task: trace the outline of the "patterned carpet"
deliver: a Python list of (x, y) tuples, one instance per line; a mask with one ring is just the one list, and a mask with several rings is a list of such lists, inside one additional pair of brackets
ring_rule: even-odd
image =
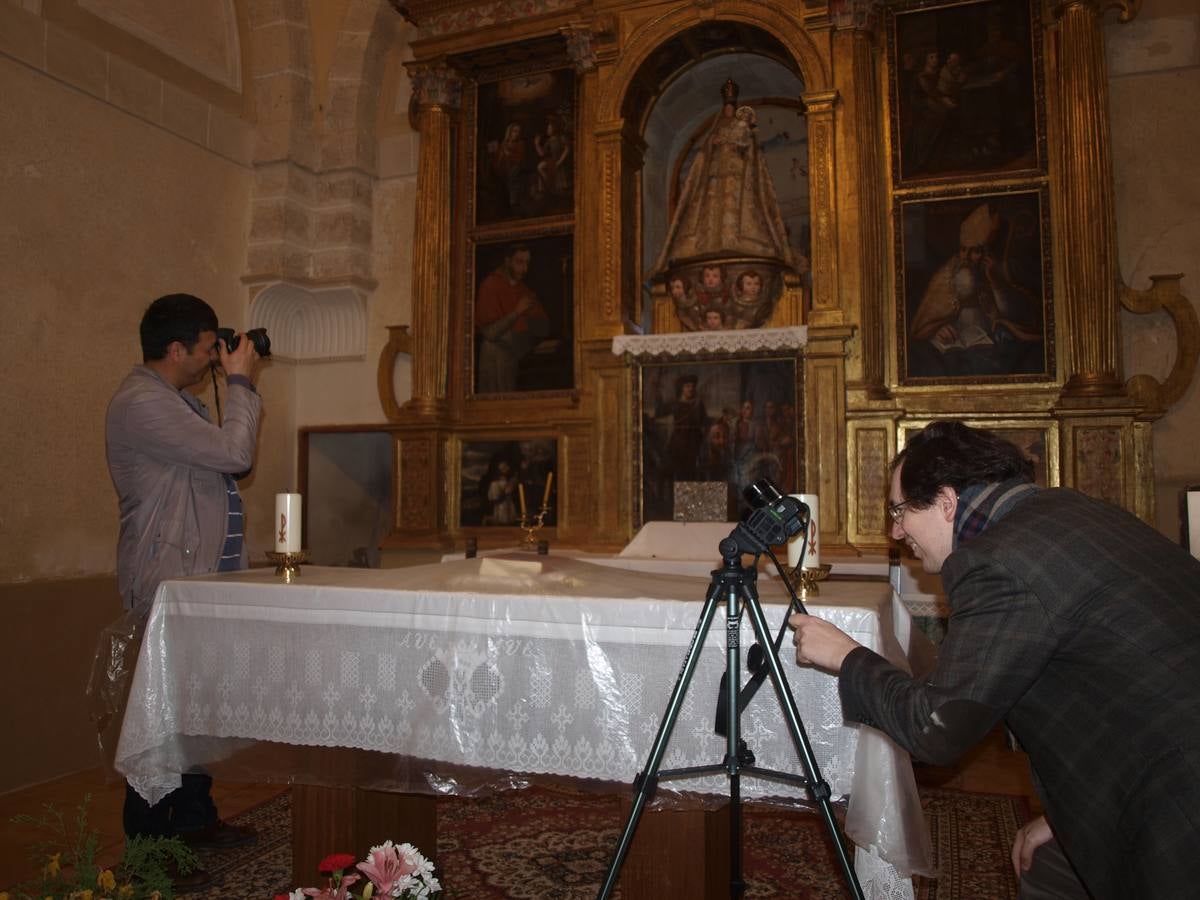
[[(606, 871), (623, 819), (616, 798), (535, 788), (476, 800), (439, 800), (439, 842), (436, 855), (447, 898), (480, 900), (572, 900), (594, 897)], [(917, 900), (1015, 900), (1016, 886), (1008, 859), (1012, 838), (1028, 812), (1022, 799), (924, 788), (920, 793), (932, 836), (938, 879), (917, 879)], [(744, 867), (748, 885), (746, 899), (785, 898), (792, 900), (842, 900), (847, 894), (823, 827), (816, 815), (747, 805)], [(287, 793), (236, 818), (238, 823), (257, 826), (261, 838), (253, 848), (205, 854), (203, 862), (217, 880), (207, 891), (186, 895), (193, 900), (270, 898), (295, 886), (290, 884), (290, 799)], [(318, 885), (316, 877), (303, 887)]]

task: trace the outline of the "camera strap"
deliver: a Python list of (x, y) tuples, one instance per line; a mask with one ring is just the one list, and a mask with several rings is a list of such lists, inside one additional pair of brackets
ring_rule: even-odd
[(210, 366), (210, 372), (212, 380), (214, 401), (217, 417), (217, 425), (220, 429), (223, 425), (220, 400), (218, 388), (218, 384), (215, 367)]

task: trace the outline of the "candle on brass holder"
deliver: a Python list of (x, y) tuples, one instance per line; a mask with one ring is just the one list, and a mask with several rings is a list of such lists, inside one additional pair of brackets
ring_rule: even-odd
[(798, 566), (791, 570), (794, 584), (798, 585), (798, 595), (801, 602), (806, 602), (810, 596), (819, 596), (818, 582), (825, 579), (831, 571), (831, 565), (827, 564), (808, 567)]
[[(531, 548), (537, 546), (540, 554), (545, 556), (548, 551), (548, 541), (538, 541), (536, 534), (544, 525), (545, 519), (550, 511), (550, 499), (554, 476), (554, 471), (549, 471), (545, 482), (542, 500), (536, 514), (531, 518), (527, 516), (523, 483), (519, 484), (520, 512), (519, 527), (526, 533), (522, 543), (523, 547)], [(547, 546), (545, 552), (540, 548), (543, 543)]]
[(267, 558), (276, 565), (275, 575), (282, 577), (283, 583), (288, 584), (301, 575), (300, 563), (305, 563), (309, 560), (307, 551), (299, 550), (300, 551), (281, 552), (270, 551), (266, 553)]
[(523, 511), (518, 523), (525, 536), (522, 541), (522, 548), (534, 548), (539, 542), (536, 535), (544, 525), (544, 521), (549, 512), (549, 506), (543, 505), (538, 508), (537, 513), (530, 519)]

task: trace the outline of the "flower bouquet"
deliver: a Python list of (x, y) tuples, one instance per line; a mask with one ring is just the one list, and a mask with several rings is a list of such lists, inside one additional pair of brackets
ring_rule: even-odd
[[(390, 840), (379, 846), (373, 847), (365, 860), (356, 864), (351, 854), (331, 854), (319, 864), (319, 872), (328, 876), (327, 887), (297, 889), (288, 894), (278, 894), (273, 900), (305, 900), (310, 897), (319, 900), (370, 900), (374, 898), (435, 898), (440, 896), (441, 886), (434, 874), (433, 864), (409, 843), (394, 845)], [(359, 894), (352, 893), (351, 889), (365, 875), (368, 881)], [(345, 871), (355, 866), (362, 875)]]
[(158, 900), (171, 900), (174, 896), (168, 868), (186, 874), (198, 866), (198, 859), (179, 838), (132, 837), (127, 839), (120, 862), (109, 868), (98, 863), (99, 835), (88, 823), (89, 794), (77, 808), (74, 820), (69, 820), (55, 807), (46, 805), (41, 816), (22, 815), (13, 817), (12, 823), (30, 827), (41, 836), (33, 846), (34, 857), (41, 865), (39, 876), (10, 891), (0, 891), (0, 900)]

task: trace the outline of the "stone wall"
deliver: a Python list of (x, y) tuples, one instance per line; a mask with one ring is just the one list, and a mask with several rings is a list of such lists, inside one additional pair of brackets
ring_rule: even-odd
[[(1182, 291), (1200, 311), (1200, 180), (1195, 167), (1195, 149), (1200, 141), (1200, 10), (1192, 0), (1146, 0), (1137, 20), (1127, 25), (1110, 23), (1106, 34), (1110, 87), (1114, 173), (1121, 272), (1127, 284), (1136, 289), (1149, 288), (1149, 275), (1183, 272)], [(1194, 446), (1200, 419), (1200, 383), (1195, 379), (1182, 399), (1153, 427), (1156, 491), (1157, 528), (1175, 540), (1179, 535), (1178, 495), (1183, 486), (1200, 483), (1200, 460)], [(1163, 379), (1174, 359), (1174, 330), (1165, 312), (1150, 317), (1122, 316), (1125, 377), (1144, 372)]]

